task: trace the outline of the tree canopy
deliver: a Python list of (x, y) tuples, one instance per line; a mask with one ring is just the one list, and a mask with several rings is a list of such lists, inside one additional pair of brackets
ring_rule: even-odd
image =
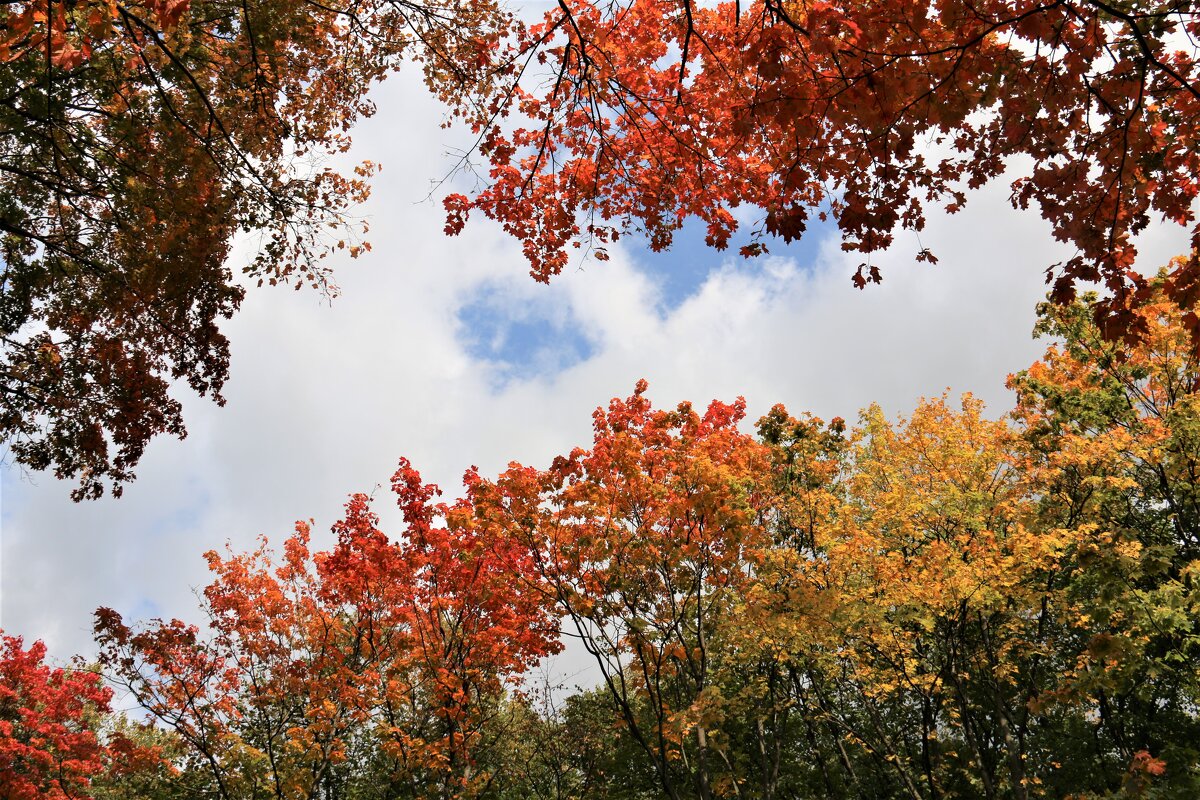
[(444, 84), (476, 82), (478, 55), (508, 19), (490, 2), (384, 0), (333, 4), (271, 0), (136, 0), (132, 2), (29, 0), (0, 6), (0, 423), (18, 462), (79, 480), (75, 499), (120, 493), (150, 438), (159, 433), (185, 434), (179, 401), (168, 393), (168, 382), (178, 380), (220, 401), (230, 357), (219, 323), (236, 312), (245, 292), (229, 256), (236, 235), (257, 237), (256, 252), (243, 271), (251, 281), (332, 288), (324, 257), (343, 248), (355, 256), (366, 247), (350, 208), (365, 197), (374, 165), (364, 162), (347, 175), (335, 171), (328, 162), (351, 145), (347, 132), (355, 121), (374, 112), (366, 90), (408, 55), (423, 62), (429, 76)]
[[(1041, 331), (1055, 337), (1043, 359), (1011, 378), (1017, 405), (1005, 418), (991, 420), (974, 397), (924, 399), (904, 418), (868, 406), (854, 424), (772, 409), (751, 433), (742, 429), (744, 402), (655, 409), (644, 384), (594, 414), (594, 438), (538, 468), (514, 463), (491, 479), (469, 469), (461, 499), (446, 503), (406, 460), (391, 481), (404, 524), (389, 537), (364, 494), (350, 497), (330, 550), (316, 550), (306, 522), (276, 550), (206, 555), (214, 580), (203, 592), (204, 627), (177, 620), (128, 624), (113, 610), (96, 612), (101, 669), (149, 715), (146, 728), (107, 712), (108, 695), (92, 672), (68, 674), (41, 666), (42, 649), (9, 640), (0, 660), (0, 788), (70, 781), (75, 796), (105, 800), (187, 798), (323, 800), (466, 798), (581, 800), (836, 798), (1185, 798), (1200, 790), (1200, 628), (1200, 415), (1200, 365), (1178, 306), (1160, 294), (1139, 309), (1149, 335), (1125, 356), (1091, 321), (1088, 300), (1043, 308)], [(591, 685), (544, 694), (534, 679), (540, 659), (567, 646), (594, 664)]]
[[(603, 259), (605, 244), (628, 232), (644, 233), (653, 249), (665, 249), (688, 217), (704, 221), (709, 245), (724, 249), (739, 224), (736, 210), (747, 205), (757, 220), (744, 254), (764, 253), (773, 238), (794, 241), (814, 219), (835, 221), (846, 249), (865, 256), (853, 279), (859, 287), (882, 279), (881, 265), (871, 256), (895, 243), (898, 231), (921, 232), (930, 209), (956, 212), (976, 189), (1014, 167), (1013, 206), (1036, 209), (1076, 253), (1059, 265), (1043, 265), (1056, 303), (1097, 281), (1107, 292), (1093, 307), (1110, 337), (1143, 333), (1135, 308), (1152, 295), (1148, 280), (1134, 271), (1134, 237), (1158, 217), (1191, 227), (1193, 248), (1200, 243), (1194, 210), (1200, 117), (1199, 17), (1191, 3), (1087, 0), (870, 0), (770, 0), (700, 4), (690, 0), (562, 1), (505, 42), (513, 60), (511, 84), (489, 102), (463, 105), (456, 87), (440, 93), (476, 130), (490, 169), (478, 193), (446, 197), (448, 232), (460, 231), (471, 209), (498, 220), (522, 243), (534, 277), (545, 281), (563, 269), (573, 248), (588, 247)], [(1191, 306), (1200, 273), (1194, 255), (1179, 263), (1164, 291)], [(916, 261), (936, 261), (936, 255), (913, 236)]]
[[(25, 0), (0, 6), (0, 259), (0, 428), (18, 462), (79, 480), (75, 499), (120, 492), (153, 435), (186, 433), (171, 380), (221, 401), (230, 355), (220, 326), (242, 303), (245, 280), (332, 288), (324, 256), (342, 249), (354, 256), (368, 247), (350, 210), (367, 195), (372, 163), (342, 175), (328, 161), (348, 148), (352, 123), (374, 111), (366, 91), (407, 56), (421, 63), (429, 86), (473, 131), (488, 167), (476, 192), (446, 196), (447, 232), (459, 232), (473, 209), (495, 219), (521, 242), (535, 279), (550, 280), (577, 247), (606, 259), (606, 244), (635, 231), (663, 250), (688, 217), (701, 219), (713, 247), (727, 247), (747, 206), (756, 220), (744, 255), (767, 252), (773, 239), (796, 240), (814, 218), (836, 222), (846, 248), (865, 256), (852, 279), (860, 287), (883, 278), (876, 255), (905, 231), (920, 233), (930, 209), (959, 210), (972, 191), (1013, 167), (1012, 203), (1037, 210), (1076, 253), (1059, 265), (1043, 265), (1057, 303), (1098, 281), (1106, 293), (1092, 305), (1106, 336), (1131, 339), (1146, 333), (1135, 309), (1152, 296), (1148, 279), (1133, 270), (1136, 236), (1158, 217), (1196, 229), (1199, 19), (1189, 4), (1060, 0), (696, 3), (691, 0), (561, 1), (532, 23), (491, 2), (382, 0), (349, 3), (201, 0)], [(1160, 290), (1189, 308), (1200, 294), (1196, 260), (1184, 259)], [(258, 241), (249, 264), (228, 263), (236, 236)], [(916, 236), (915, 259), (937, 261)], [(1200, 336), (1200, 317), (1186, 317), (1194, 336)]]

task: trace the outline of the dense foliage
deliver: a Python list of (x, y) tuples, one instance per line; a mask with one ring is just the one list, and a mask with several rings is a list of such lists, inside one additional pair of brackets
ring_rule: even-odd
[(124, 780), (129, 775), (152, 776), (158, 773), (163, 751), (153, 743), (140, 741), (135, 728), (126, 724), (119, 729), (107, 728), (112, 693), (98, 673), (77, 664), (65, 669), (45, 663), (46, 648), (39, 642), (26, 649), (20, 637), (0, 637), (0, 797), (4, 800), (66, 800), (91, 796), (97, 784)]
[[(771, 409), (752, 435), (742, 430), (744, 402), (655, 410), (640, 383), (633, 395), (596, 411), (594, 441), (539, 469), (513, 464), (493, 480), (468, 471), (463, 499), (446, 504), (406, 461), (392, 480), (406, 528), (389, 539), (361, 494), (350, 499), (332, 551), (312, 552), (307, 524), (273, 551), (207, 556), (215, 580), (203, 593), (207, 630), (173, 620), (130, 627), (110, 609), (96, 614), (102, 667), (151, 716), (149, 729), (112, 721), (95, 675), (52, 673), (10, 640), (1, 669), (16, 692), (0, 696), (0, 748), (23, 781), (71, 783), (73, 796), (99, 798), (606, 798), (1191, 798), (1200, 791), (1200, 367), (1179, 307), (1160, 296), (1139, 309), (1149, 333), (1142, 346), (1121, 351), (1098, 331), (1085, 304), (1044, 307), (1040, 331), (1054, 338), (1043, 359), (1011, 379), (1018, 403), (1007, 419), (988, 419), (977, 399), (930, 399), (895, 421), (873, 406), (854, 425)], [(593, 689), (544, 693), (531, 676), (540, 659), (565, 645), (593, 663)], [(22, 733), (42, 720), (59, 725), (53, 737)], [(119, 740), (138, 757), (105, 755), (106, 742)], [(0, 797), (24, 798), (17, 782), (3, 778)]]
[[(1035, 207), (1076, 254), (1060, 265), (1044, 265), (1057, 302), (1070, 302), (1079, 287), (1099, 280), (1109, 292), (1095, 307), (1110, 336), (1140, 334), (1142, 317), (1130, 310), (1151, 299), (1152, 287), (1131, 268), (1136, 251), (1132, 238), (1157, 217), (1190, 226), (1195, 248), (1200, 242), (1194, 211), (1200, 162), (1200, 19), (1193, 4), (1174, 0), (754, 0), (701, 4), (691, 0), (561, 0), (545, 13), (544, 20), (507, 37), (514, 86), (484, 103), (450, 85), (440, 94), (474, 126), (492, 168), (481, 191), (447, 198), (448, 231), (460, 230), (471, 208), (498, 220), (522, 242), (534, 276), (544, 281), (564, 268), (572, 247), (603, 247), (624, 232), (641, 231), (655, 249), (665, 248), (689, 216), (707, 223), (708, 244), (724, 249), (742, 219), (757, 220), (746, 254), (762, 253), (772, 238), (798, 239), (814, 218), (836, 222), (846, 248), (866, 256), (853, 278), (859, 287), (882, 278), (870, 255), (893, 245), (897, 231), (921, 232), (929, 209), (959, 210), (974, 190), (1014, 167), (1011, 200), (1019, 208)], [(1200, 269), (1191, 257), (1159, 289), (1190, 307), (1196, 298)], [(908, 237), (918, 261), (937, 261), (917, 235)], [(512, 113), (515, 126), (496, 125), (497, 116)]]
[[(0, 800), (294, 800), (948, 798), (1191, 798), (1200, 796), (1200, 346), (1196, 250), (1151, 279), (1133, 271), (1133, 238), (1156, 216), (1195, 226), (1200, 19), (1189, 4), (1052, 0), (694, 3), (690, 0), (562, 1), (532, 25), (488, 2), (365, 0), (332, 5), (304, 0), (26, 0), (0, 4), (0, 430), (18, 461), (80, 480), (75, 499), (121, 491), (152, 435), (185, 431), (168, 380), (220, 398), (229, 356), (217, 322), (235, 312), (244, 294), (226, 262), (235, 234), (258, 232), (262, 246), (245, 271), (260, 282), (328, 285), (321, 258), (337, 249), (360, 252), (346, 213), (367, 191), (370, 163), (345, 176), (327, 168), (355, 119), (373, 112), (365, 91), (409, 53), (422, 62), (429, 86), (474, 128), (491, 169), (475, 196), (446, 198), (450, 234), (477, 208), (520, 238), (538, 280), (562, 271), (570, 246), (597, 248), (633, 229), (661, 250), (690, 215), (705, 221), (711, 246), (729, 245), (741, 203), (763, 211), (746, 256), (801, 235), (812, 214), (838, 223), (847, 249), (871, 254), (891, 245), (897, 229), (922, 230), (927, 207), (957, 211), (974, 189), (1019, 164), (1012, 202), (1035, 206), (1078, 255), (1048, 271), (1053, 287), (1037, 330), (1052, 340), (1043, 359), (1010, 379), (1017, 407), (997, 421), (973, 397), (928, 399), (897, 420), (872, 405), (851, 425), (774, 408), (748, 433), (744, 401), (654, 409), (644, 384), (594, 413), (594, 441), (539, 468), (513, 464), (493, 478), (468, 470), (462, 498), (449, 503), (405, 460), (391, 480), (404, 528), (389, 537), (364, 494), (349, 499), (331, 550), (315, 552), (305, 523), (276, 550), (206, 555), (214, 580), (203, 592), (204, 628), (177, 620), (128, 624), (110, 608), (96, 611), (99, 665), (51, 666), (42, 644), (0, 637)], [(532, 681), (543, 658), (567, 650), (590, 661), (594, 685), (570, 694)], [(112, 710), (113, 685), (145, 721)], [(869, 260), (853, 276), (860, 287), (881, 277)], [(1077, 293), (1097, 281), (1107, 295)]]
[(251, 233), (252, 260), (244, 266), (250, 281), (331, 287), (323, 257), (342, 248), (356, 256), (365, 246), (349, 208), (366, 196), (370, 162), (341, 175), (328, 162), (349, 147), (347, 132), (355, 120), (374, 112), (366, 90), (409, 55), (423, 61), (430, 78), (449, 84), (475, 85), (477, 55), (508, 19), (490, 2), (449, 0), (328, 3), (285, 0), (24, 0), (0, 4), (0, 431), (19, 462), (79, 480), (75, 499), (121, 491), (151, 436), (185, 433), (178, 400), (167, 392), (172, 379), (218, 399), (228, 372), (228, 344), (218, 325), (239, 308), (245, 290), (229, 264), (234, 236)]

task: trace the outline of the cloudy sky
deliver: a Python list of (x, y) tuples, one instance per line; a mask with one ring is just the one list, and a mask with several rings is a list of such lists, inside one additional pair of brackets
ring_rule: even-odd
[[(973, 391), (998, 415), (1009, 406), (1005, 376), (1028, 365), (1044, 347), (1029, 338), (1045, 266), (1064, 257), (1037, 215), (1011, 211), (1003, 183), (974, 195), (963, 214), (933, 219), (920, 240), (941, 258), (938, 266), (915, 265), (916, 237), (901, 235), (895, 251), (878, 258), (885, 282), (860, 293), (849, 281), (857, 260), (817, 233), (778, 256), (749, 262), (703, 248), (701, 235), (682, 236), (674, 253), (654, 256), (633, 244), (611, 248), (611, 262), (580, 262), (548, 287), (531, 281), (517, 244), (483, 219), (474, 219), (460, 238), (444, 238), (440, 205), (426, 197), (454, 163), (445, 153), (461, 144), (411, 70), (384, 83), (376, 94), (379, 114), (358, 128), (354, 156), (385, 165), (364, 213), (372, 221), (373, 254), (337, 266), (341, 295), (331, 302), (310, 291), (250, 290), (241, 314), (226, 326), (234, 354), (224, 409), (181, 390), (190, 436), (153, 441), (123, 499), (73, 505), (67, 484), (11, 466), (3, 469), (0, 520), (0, 628), (30, 639), (43, 638), (58, 657), (91, 650), (91, 614), (101, 604), (138, 619), (175, 616), (199, 622), (195, 594), (207, 581), (202, 552), (229, 543), (244, 550), (261, 534), (280, 542), (298, 519), (314, 519), (322, 531), (338, 517), (347, 494), (385, 485), (403, 455), (452, 495), (471, 464), (491, 475), (513, 460), (544, 467), (554, 455), (590, 441), (590, 412), (645, 377), (659, 406), (746, 396), (752, 420), (780, 401), (792, 411), (850, 418), (873, 400), (893, 414), (907, 412), (920, 396)], [(1161, 229), (1142, 238), (1147, 268), (1183, 249), (1181, 232)], [(388, 492), (376, 488), (379, 509), (390, 522)]]

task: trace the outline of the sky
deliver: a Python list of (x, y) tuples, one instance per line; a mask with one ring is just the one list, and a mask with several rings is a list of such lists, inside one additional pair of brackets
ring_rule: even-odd
[[(747, 398), (751, 422), (774, 405), (852, 420), (873, 401), (893, 415), (910, 411), (919, 397), (972, 391), (999, 417), (1011, 404), (1005, 376), (1029, 365), (1046, 347), (1030, 337), (1045, 267), (1068, 256), (1036, 213), (1011, 210), (1005, 180), (972, 194), (965, 211), (951, 217), (934, 213), (920, 239), (901, 233), (893, 251), (875, 257), (885, 281), (860, 292), (850, 284), (857, 258), (821, 229), (773, 256), (749, 261), (705, 248), (699, 226), (688, 226), (669, 254), (651, 254), (634, 238), (610, 247), (610, 262), (580, 261), (547, 286), (530, 280), (518, 243), (478, 216), (458, 238), (444, 237), (440, 195), (470, 189), (451, 180), (430, 199), (431, 187), (450, 172), (462, 134), (440, 128), (442, 114), (413, 69), (385, 81), (374, 94), (379, 112), (357, 128), (352, 156), (384, 164), (363, 214), (370, 222), (373, 253), (336, 265), (337, 298), (279, 288), (249, 291), (240, 314), (225, 326), (233, 355), (224, 408), (178, 387), (190, 433), (185, 440), (159, 438), (151, 444), (123, 498), (76, 504), (67, 497), (72, 484), (10, 465), (0, 470), (0, 629), (46, 642), (55, 658), (94, 652), (90, 633), (93, 610), (107, 605), (133, 620), (161, 617), (201, 622), (196, 595), (208, 581), (203, 552), (226, 546), (247, 550), (261, 534), (281, 543), (299, 519), (314, 520), (323, 546), (350, 492), (373, 492), (386, 529), (401, 530), (386, 486), (402, 455), (453, 497), (468, 466), (493, 476), (512, 460), (544, 468), (555, 455), (591, 442), (591, 411), (646, 379), (656, 406)], [(1183, 231), (1159, 227), (1142, 236), (1143, 268), (1151, 270), (1185, 247)], [(941, 259), (936, 266), (912, 261), (922, 245)]]

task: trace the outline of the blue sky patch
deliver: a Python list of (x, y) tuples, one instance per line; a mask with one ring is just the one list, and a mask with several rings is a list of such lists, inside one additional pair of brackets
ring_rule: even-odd
[(524, 379), (557, 373), (592, 356), (596, 351), (594, 344), (581, 332), (579, 323), (562, 303), (562, 295), (540, 286), (534, 297), (507, 295), (494, 285), (486, 285), (459, 309), (460, 340), (472, 358), (490, 363), (495, 370), (495, 378), (502, 384), (514, 379)]
[(141, 621), (162, 617), (162, 610), (160, 604), (152, 598), (144, 594), (138, 596), (128, 614), (130, 619)]
[[(646, 238), (638, 233), (622, 238), (621, 244), (643, 273), (658, 285), (664, 310), (672, 310), (696, 293), (711, 272), (729, 260), (752, 267), (764, 257), (745, 259), (739, 253), (740, 248), (751, 243), (751, 226), (742, 226), (731, 239), (729, 248), (721, 252), (705, 245), (706, 224), (692, 216), (675, 235), (670, 250), (656, 253), (649, 248)], [(816, 260), (820, 244), (825, 237), (837, 231), (833, 223), (822, 223), (814, 217), (801, 241), (785, 244), (782, 239), (768, 238), (763, 240), (772, 256), (792, 259), (803, 267), (813, 264)]]
[[(552, 287), (537, 287), (534, 292), (507, 290), (502, 284), (484, 283), (458, 308), (459, 338), (470, 357), (490, 365), (494, 380), (501, 386), (510, 381), (553, 375), (594, 356), (597, 346), (585, 334), (563, 294)], [(753, 270), (762, 259), (744, 259), (737, 250), (752, 241), (748, 229), (737, 232), (726, 251), (717, 251), (705, 245), (706, 225), (694, 218), (688, 220), (674, 238), (671, 249), (658, 254), (650, 250), (643, 236), (632, 235), (620, 240), (624, 250), (651, 282), (658, 286), (660, 311), (667, 315), (696, 293), (711, 273), (732, 259), (738, 266)], [(791, 258), (804, 268), (815, 263), (822, 238), (836, 231), (833, 224), (814, 222), (801, 241), (786, 245), (780, 240), (767, 240), (771, 256)], [(590, 263), (589, 268), (603, 269), (603, 263)]]

